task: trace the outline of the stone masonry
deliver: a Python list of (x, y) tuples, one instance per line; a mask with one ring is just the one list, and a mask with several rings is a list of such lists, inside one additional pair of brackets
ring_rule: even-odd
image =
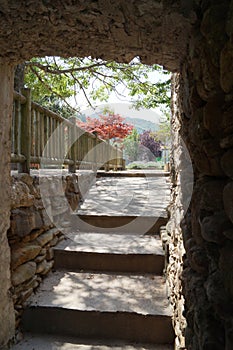
[[(54, 263), (52, 247), (56, 246), (64, 237), (64, 235), (69, 227), (70, 223), (67, 219), (68, 214), (77, 208), (84, 192), (88, 187), (93, 175), (90, 171), (84, 174), (67, 174), (62, 177), (63, 195), (58, 195), (57, 190), (60, 182), (59, 177), (55, 175), (47, 176), (43, 178), (26, 174), (19, 174), (12, 176), (11, 193), (11, 213), (10, 228), (8, 231), (8, 239), (11, 250), (11, 280), (12, 284), (11, 291), (15, 310), (16, 328), (18, 328), (25, 303), (28, 298), (39, 285), (42, 280), (52, 268)], [(41, 182), (46, 182), (47, 195), (43, 199), (40, 188)], [(63, 224), (63, 228), (55, 226), (57, 214)], [(79, 181), (82, 181), (82, 195), (79, 189)]]
[[(199, 22), (189, 44), (189, 52), (187, 60), (180, 73), (173, 76), (173, 117), (172, 121), (173, 139), (172, 176), (173, 186), (171, 212), (171, 218), (168, 228), (170, 239), (169, 249), (170, 253), (170, 263), (167, 270), (168, 279), (172, 292), (171, 298), (174, 304), (174, 325), (177, 336), (176, 343), (177, 348), (197, 350), (201, 349), (210, 350), (225, 349), (230, 350), (233, 346), (233, 275), (232, 271), (233, 253), (233, 200), (232, 143), (233, 79), (232, 72), (233, 2), (227, 1), (217, 2), (199, 1)], [(191, 158), (194, 178), (194, 185), (191, 203), (185, 211), (187, 196), (187, 189), (193, 184), (188, 182), (190, 178), (186, 172), (184, 153), (180, 151), (181, 139), (185, 142)]]

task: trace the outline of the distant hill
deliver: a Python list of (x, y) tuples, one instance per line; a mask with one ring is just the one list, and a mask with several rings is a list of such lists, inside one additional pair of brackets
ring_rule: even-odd
[(126, 122), (131, 124), (134, 125), (134, 126), (140, 134), (147, 130), (156, 131), (159, 129), (158, 124), (154, 123), (150, 121), (139, 118), (126, 117)]
[[(126, 117), (125, 120), (128, 123), (133, 125), (137, 130), (139, 134), (140, 134), (147, 130), (156, 131), (160, 128), (159, 127), (158, 124), (152, 122), (147, 120), (141, 119), (143, 118), (138, 118)], [(81, 119), (84, 123), (86, 120), (86, 116), (83, 114), (78, 116), (80, 120)], [(94, 114), (89, 117), (98, 118), (98, 115)]]

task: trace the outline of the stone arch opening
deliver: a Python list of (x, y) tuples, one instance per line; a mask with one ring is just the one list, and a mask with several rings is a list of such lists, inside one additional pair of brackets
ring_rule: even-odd
[[(171, 289), (171, 296), (175, 306), (174, 324), (177, 337), (176, 344), (177, 348), (200, 349), (231, 349), (233, 342), (233, 324), (232, 309), (233, 285), (232, 260), (233, 218), (232, 209), (233, 173), (232, 168), (233, 150), (232, 132), (233, 84), (233, 48), (232, 44), (233, 26), (233, 2), (229, 0), (217, 1), (144, 1), (125, 2), (99, 1), (78, 2), (68, 1), (64, 3), (48, 0), (35, 3), (34, 1), (2, 3), (0, 13), (2, 26), (0, 32), (0, 79), (2, 83), (0, 90), (1, 110), (0, 176), (2, 199), (0, 204), (1, 224), (1, 261), (0, 278), (6, 282), (0, 292), (0, 322), (5, 325), (0, 329), (0, 344), (5, 344), (14, 333), (14, 316), (9, 293), (10, 283), (9, 263), (10, 258), (6, 235), (9, 224), (10, 200), (10, 174), (9, 170), (10, 156), (10, 128), (11, 100), (13, 81), (13, 65), (34, 56), (54, 55), (67, 56), (90, 56), (127, 62), (139, 55), (145, 64), (157, 63), (163, 65), (172, 72), (180, 72), (173, 77), (173, 116), (174, 144), (172, 173), (173, 189), (168, 243), (171, 259), (167, 274)], [(190, 208), (181, 224), (178, 219), (182, 211), (182, 195), (189, 184), (184, 181), (180, 188), (180, 176), (183, 170), (179, 144), (180, 137), (176, 135), (181, 136), (187, 144), (193, 163), (195, 178), (195, 184)], [(184, 312), (186, 320), (181, 316)]]

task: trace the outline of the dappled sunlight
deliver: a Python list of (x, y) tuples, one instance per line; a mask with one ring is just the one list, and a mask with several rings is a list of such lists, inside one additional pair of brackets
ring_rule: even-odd
[(79, 252), (86, 251), (96, 253), (102, 253), (125, 254), (157, 254), (162, 255), (164, 254), (162, 248), (161, 242), (159, 238), (154, 236), (146, 235), (130, 235), (114, 234), (88, 233), (84, 233), (72, 232), (67, 235), (66, 240), (62, 241), (57, 248), (60, 249), (64, 249), (68, 251), (75, 251)]
[(163, 315), (169, 315), (170, 311), (166, 297), (166, 288), (162, 277), (144, 276), (133, 275), (129, 276), (123, 275), (86, 273), (64, 272), (55, 272), (55, 273), (43, 282), (41, 290), (31, 299), (31, 305), (35, 305), (52, 307), (58, 307), (83, 311), (91, 311), (98, 310), (101, 312), (125, 312), (136, 313), (146, 315), (154, 315), (158, 314)]
[(86, 214), (93, 215), (98, 214), (125, 215), (158, 216), (163, 213), (163, 215), (169, 202), (170, 196), (170, 192), (168, 184), (166, 181), (165, 177), (151, 178), (147, 176), (143, 177), (107, 178), (101, 178), (96, 180), (96, 184), (91, 187), (84, 203), (80, 206), (79, 214)]

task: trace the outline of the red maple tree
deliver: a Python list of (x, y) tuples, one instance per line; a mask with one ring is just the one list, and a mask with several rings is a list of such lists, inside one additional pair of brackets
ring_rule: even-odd
[(125, 118), (124, 118), (118, 114), (110, 113), (107, 114), (109, 115), (100, 115), (99, 118), (95, 118), (87, 117), (85, 122), (78, 121), (78, 126), (91, 133), (96, 133), (100, 138), (104, 140), (117, 139), (122, 139), (129, 135), (132, 131), (134, 127), (130, 124), (124, 122)]

